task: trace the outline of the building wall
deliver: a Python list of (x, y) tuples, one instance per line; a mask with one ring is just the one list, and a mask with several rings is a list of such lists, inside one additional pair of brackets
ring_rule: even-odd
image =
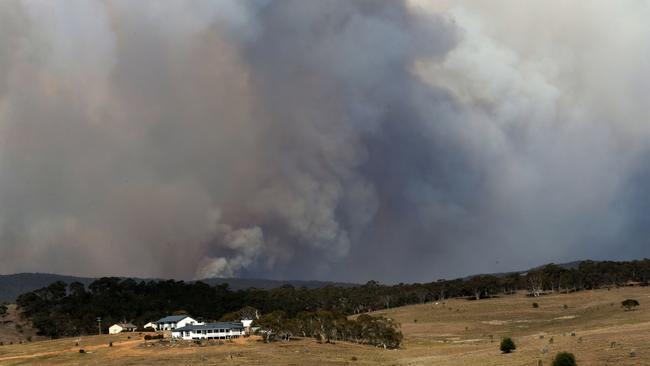
[(174, 323), (163, 323), (159, 325), (159, 329), (157, 330), (172, 330), (174, 329), (183, 327), (187, 325), (198, 324), (203, 324), (199, 322), (190, 317), (186, 318), (181, 320), (181, 321)]
[(197, 324), (199, 323), (195, 320), (189, 317), (186, 318), (180, 321), (176, 324), (175, 328), (179, 328), (183, 327), (187, 325)]
[(188, 332), (184, 332), (172, 331), (172, 338), (180, 338), (185, 340), (206, 339), (231, 339), (238, 338), (244, 335), (244, 330), (239, 330), (231, 329), (224, 332), (203, 333), (203, 330), (193, 331)]
[(117, 325), (111, 325), (113, 326), (109, 327), (109, 334), (115, 334), (119, 333), (124, 329), (121, 326)]

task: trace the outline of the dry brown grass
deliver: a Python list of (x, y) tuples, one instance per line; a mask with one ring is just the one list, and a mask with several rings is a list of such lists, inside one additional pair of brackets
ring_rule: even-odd
[[(171, 345), (143, 346), (144, 340), (126, 339), (127, 335), (83, 337), (78, 348), (74, 346), (76, 339), (66, 339), (0, 347), (0, 364), (15, 365), (209, 365), (487, 365), (537, 365), (540, 360), (546, 365), (550, 365), (552, 357), (559, 351), (568, 351), (575, 354), (579, 365), (650, 365), (650, 288), (635, 287), (546, 296), (534, 299), (519, 295), (481, 301), (451, 300), (438, 304), (432, 303), (410, 306), (377, 312), (400, 321), (405, 337), (403, 350), (386, 350), (346, 343), (318, 344), (313, 339), (265, 344), (254, 338), (221, 344), (213, 343), (206, 346)], [(499, 353), (499, 341), (506, 336), (512, 337), (518, 346), (516, 352), (507, 355)], [(641, 302), (640, 309), (633, 311), (623, 311), (619, 303), (626, 298), (635, 298)], [(91, 351), (86, 354), (78, 354), (79, 347)], [(538, 309), (531, 307), (534, 301), (540, 304)], [(114, 341), (114, 347), (108, 347), (108, 341)], [(634, 349), (636, 357), (629, 356)], [(547, 353), (540, 352), (544, 348), (548, 349)]]
[(0, 317), (0, 341), (4, 344), (26, 342), (30, 339), (33, 341), (46, 339), (43, 337), (36, 336), (36, 331), (32, 328), (30, 324), (20, 318), (14, 304), (8, 306), (8, 310), (6, 315)]

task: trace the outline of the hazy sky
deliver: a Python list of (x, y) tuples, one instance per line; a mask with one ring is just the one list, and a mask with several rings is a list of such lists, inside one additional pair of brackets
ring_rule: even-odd
[(544, 263), (587, 259), (631, 259), (650, 255), (650, 3), (645, 1), (470, 1), (384, 0), (172, 1), (0, 0), (0, 272), (38, 271), (82, 275), (122, 275), (188, 278), (227, 276), (393, 282), (434, 280), (473, 273), (522, 269)]

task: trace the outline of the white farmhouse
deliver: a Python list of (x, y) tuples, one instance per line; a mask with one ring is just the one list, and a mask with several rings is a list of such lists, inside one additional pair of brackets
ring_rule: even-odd
[(147, 328), (151, 328), (155, 330), (157, 329), (157, 324), (154, 322), (150, 322), (146, 324), (142, 327), (146, 329)]
[(175, 328), (172, 332), (172, 337), (186, 340), (207, 339), (232, 339), (241, 337), (245, 334), (244, 325), (240, 322), (221, 322), (217, 323), (197, 324)]
[(109, 327), (109, 334), (116, 334), (127, 331), (131, 331), (131, 332), (135, 331), (137, 327), (134, 325), (130, 323), (118, 323)]
[(156, 330), (171, 330), (189, 325), (198, 324), (203, 324), (198, 322), (192, 318), (186, 315), (177, 315), (175, 316), (169, 316), (162, 318), (155, 322), (157, 326)]

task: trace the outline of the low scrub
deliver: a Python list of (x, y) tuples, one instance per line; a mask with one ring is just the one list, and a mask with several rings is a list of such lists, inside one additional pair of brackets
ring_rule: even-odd
[(500, 350), (504, 353), (510, 353), (516, 349), (516, 346), (514, 342), (511, 338), (504, 338), (501, 343), (500, 346)]
[(572, 353), (564, 352), (562, 352), (557, 354), (552, 364), (552, 366), (575, 366), (577, 365), (575, 357)]
[(627, 311), (633, 310), (634, 309), (640, 305), (638, 300), (632, 299), (627, 299), (623, 301), (622, 301), (621, 305)]
[(144, 336), (144, 340), (151, 340), (162, 339), (164, 338), (163, 334), (159, 334), (155, 335), (146, 335)]

